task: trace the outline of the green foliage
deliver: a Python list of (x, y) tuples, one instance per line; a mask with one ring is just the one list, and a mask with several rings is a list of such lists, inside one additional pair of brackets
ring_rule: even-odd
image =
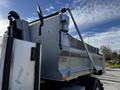
[(101, 49), (104, 56), (106, 62), (106, 66), (112, 68), (120, 68), (120, 52), (110, 50), (112, 49), (107, 46), (101, 46)]
[(105, 59), (107, 61), (111, 60), (111, 56), (112, 52), (110, 48), (106, 46), (101, 46), (101, 49)]
[(114, 64), (106, 63), (106, 67), (113, 68), (120, 68), (120, 64)]

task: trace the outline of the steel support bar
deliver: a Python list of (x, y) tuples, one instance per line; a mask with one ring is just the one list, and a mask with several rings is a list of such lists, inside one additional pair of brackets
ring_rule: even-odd
[(92, 58), (89, 52), (87, 45), (85, 44), (79, 29), (76, 23), (74, 18), (70, 9), (67, 9), (70, 15), (76, 29), (80, 39), (81, 39), (81, 40), (83, 44), (87, 54), (93, 67), (93, 71), (94, 69), (96, 73), (97, 70), (94, 63)]

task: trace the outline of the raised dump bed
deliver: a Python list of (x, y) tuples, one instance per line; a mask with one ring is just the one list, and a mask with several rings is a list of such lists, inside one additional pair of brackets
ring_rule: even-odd
[[(40, 21), (38, 20), (34, 21), (29, 24), (30, 29), (31, 41), (34, 42), (41, 42), (42, 46), (42, 62), (41, 66), (42, 68), (41, 75), (42, 79), (55, 80), (59, 81), (70, 80), (77, 77), (93, 73), (92, 66), (88, 56), (86, 53), (83, 43), (79, 40), (74, 38), (70, 35), (68, 33), (64, 32), (61, 31), (62, 27), (62, 22), (61, 24), (63, 14), (60, 14), (56, 15), (51, 15), (47, 17), (44, 18), (44, 25), (42, 26), (41, 33), (42, 33), (40, 37), (38, 34), (39, 30), (38, 28), (40, 24)], [(104, 63), (103, 56), (98, 53), (99, 52), (98, 48), (96, 48), (92, 46), (87, 44), (88, 49), (97, 69), (99, 70), (103, 70), (104, 68)]]
[[(104, 61), (103, 56), (99, 54), (99, 49), (85, 43), (84, 42), (81, 37), (81, 41), (72, 37), (72, 36), (68, 34), (69, 32), (69, 20), (68, 16), (64, 14), (65, 10), (66, 9), (62, 9), (61, 11), (48, 16), (43, 18), (41, 20), (39, 19), (29, 23), (25, 20), (21, 20), (16, 12), (12, 11), (9, 14), (8, 19), (10, 20), (10, 24), (8, 28), (8, 30), (4, 35), (2, 40), (0, 37), (0, 41), (3, 41), (2, 43), (0, 42), (0, 51), (1, 55), (0, 62), (0, 90), (49, 90), (53, 87), (56, 88), (52, 90), (73, 90), (73, 88), (80, 88), (77, 90), (97, 90), (97, 88), (102, 88), (102, 84), (100, 82), (97, 78), (91, 77), (91, 74), (101, 74), (104, 70)], [(42, 27), (41, 26), (42, 21), (44, 23)], [(80, 36), (79, 30), (78, 32), (79, 36)], [(72, 15), (71, 16), (73, 19)], [(44, 88), (46, 89), (41, 89)], [(99, 89), (102, 90), (104, 89)]]

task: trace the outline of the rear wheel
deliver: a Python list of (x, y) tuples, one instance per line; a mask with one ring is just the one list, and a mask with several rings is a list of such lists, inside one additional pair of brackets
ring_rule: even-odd
[(52, 81), (48, 81), (44, 83), (41, 84), (41, 90), (84, 90), (80, 88), (86, 87), (85, 88), (85, 90), (104, 90), (103, 87), (103, 86), (99, 79), (98, 79), (94, 77), (87, 76), (83, 76), (79, 78), (74, 80), (75, 81), (67, 82), (62, 82)]
[(103, 85), (100, 81), (100, 80), (94, 77), (84, 76), (85, 77), (80, 77), (79, 80), (81, 85), (85, 86), (85, 90), (104, 90), (103, 87)]
[(94, 83), (93, 81), (93, 87), (91, 87), (91, 90), (103, 90), (103, 87), (101, 86), (103, 86), (99, 80), (97, 78)]

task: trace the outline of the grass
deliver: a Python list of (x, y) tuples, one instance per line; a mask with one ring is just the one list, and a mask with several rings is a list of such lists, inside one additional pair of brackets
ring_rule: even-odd
[(120, 64), (114, 64), (106, 63), (106, 67), (111, 68), (120, 68)]

